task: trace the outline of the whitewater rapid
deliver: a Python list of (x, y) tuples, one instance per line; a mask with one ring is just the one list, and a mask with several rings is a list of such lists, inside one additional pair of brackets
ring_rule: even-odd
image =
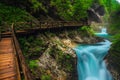
[[(75, 47), (74, 49), (76, 53), (77, 57), (77, 62), (78, 78), (80, 80), (113, 80), (111, 75), (109, 71), (107, 70), (106, 65), (104, 59), (106, 55), (107, 55), (110, 48), (111, 42), (107, 40), (103, 40), (105, 41), (94, 44), (89, 45), (85, 44), (84, 45), (82, 44)], [(102, 33), (96, 33), (96, 35), (101, 37), (101, 36), (103, 37), (109, 35), (106, 33), (106, 29), (104, 27), (101, 32)]]

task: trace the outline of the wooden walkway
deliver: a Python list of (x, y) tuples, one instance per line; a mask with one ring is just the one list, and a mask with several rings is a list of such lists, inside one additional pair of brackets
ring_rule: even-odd
[[(36, 23), (32, 21), (28, 22), (18, 22), (14, 23), (14, 30), (15, 30), (17, 34), (27, 34), (31, 33), (38, 32), (45, 30), (51, 30), (49, 29), (53, 30), (57, 29), (56, 30), (63, 28), (76, 28), (80, 27), (84, 25), (90, 25), (87, 23), (85, 23), (73, 21), (53, 21), (55, 22), (49, 21), (40, 21)], [(5, 26), (0, 29), (3, 29), (4, 31), (3, 30), (1, 34), (4, 35), (11, 35), (10, 26)]]
[[(50, 29), (59, 28), (70, 27), (68, 28), (73, 27), (78, 27), (83, 25), (82, 23), (78, 22), (65, 22), (58, 21), (54, 22), (40, 22), (38, 23), (40, 24), (36, 25), (32, 22), (30, 23), (21, 23), (22, 25), (21, 26), (15, 25), (15, 26), (15, 30), (13, 27), (13, 23), (12, 25), (12, 29), (11, 31), (10, 27), (6, 27), (5, 31), (0, 31), (0, 40), (1, 38), (0, 43), (0, 80), (21, 80), (20, 72), (21, 72), (22, 76), (23, 79), (24, 77), (24, 80), (34, 80), (33, 76), (32, 76), (27, 64), (26, 65), (25, 59), (20, 48), (19, 43), (17, 39), (15, 34), (18, 33), (23, 34), (21, 33), (36, 32), (38, 30)], [(23, 29), (24, 25), (23, 24), (29, 24), (26, 26), (30, 26), (27, 28)], [(36, 26), (37, 26), (38, 27), (33, 27)], [(16, 29), (16, 28), (20, 28), (18, 29)], [(3, 26), (1, 29), (2, 30)], [(21, 29), (23, 30), (18, 30)], [(20, 66), (20, 70), (19, 69)]]
[(18, 67), (17, 59), (15, 55), (15, 51), (14, 46), (12, 40), (12, 38), (2, 38), (2, 40), (0, 42), (0, 80), (20, 80), (19, 68)]
[(30, 69), (29, 69), (27, 64), (26, 63), (25, 59), (20, 48), (19, 43), (16, 36), (15, 31), (13, 27), (13, 25), (12, 23), (11, 30), (10, 34), (6, 34), (2, 35), (0, 31), (0, 80), (21, 80), (22, 77), (22, 80), (34, 80), (31, 74)]
[[(19, 33), (24, 33), (34, 30), (34, 31), (39, 30), (51, 29), (66, 28), (76, 27), (80, 27), (86, 25), (90, 25), (88, 23), (84, 23), (80, 21), (39, 21), (37, 22), (33, 21), (30, 21), (26, 22), (18, 22), (14, 23), (14, 27), (16, 32)], [(5, 27), (1, 27), (2, 33), (6, 33), (4, 34), (8, 33), (7, 34), (11, 32), (10, 29), (10, 25), (2, 25)]]

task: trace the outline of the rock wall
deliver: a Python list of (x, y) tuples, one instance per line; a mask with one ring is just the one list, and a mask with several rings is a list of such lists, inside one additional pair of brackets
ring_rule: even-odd
[[(77, 58), (75, 53), (72, 48), (76, 46), (78, 44), (84, 43), (85, 44), (95, 43), (101, 41), (101, 39), (99, 39), (89, 34), (88, 33), (86, 30), (81, 30), (81, 28), (78, 29), (64, 30), (60, 31), (62, 30), (52, 31), (48, 31), (43, 33), (39, 33), (34, 35), (31, 35), (35, 37), (31, 38), (31, 36), (30, 36), (26, 37), (20, 37), (19, 35), (19, 41), (21, 44), (22, 50), (28, 64), (35, 79), (36, 80), (77, 80), (77, 75), (76, 60)], [(25, 39), (26, 41), (23, 40)]]
[(116, 46), (120, 44), (118, 43), (117, 45), (113, 44), (115, 45), (112, 45), (111, 51), (110, 49), (108, 56), (107, 57), (108, 64), (108, 68), (112, 74), (112, 75), (114, 79), (115, 80), (120, 80), (120, 60), (119, 62), (120, 56), (120, 51), (118, 49), (120, 48)]
[(101, 17), (102, 16), (104, 16), (105, 12), (105, 10), (103, 6), (98, 4), (94, 3), (90, 9), (88, 9), (88, 18), (89, 22), (95, 21), (93, 22), (101, 23), (102, 22)]

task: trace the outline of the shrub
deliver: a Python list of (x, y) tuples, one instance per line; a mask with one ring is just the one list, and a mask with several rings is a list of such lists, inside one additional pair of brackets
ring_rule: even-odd
[(29, 67), (32, 69), (34, 69), (38, 67), (38, 63), (37, 65), (38, 60), (32, 60), (30, 61), (29, 62)]
[(50, 75), (44, 74), (46, 75), (42, 75), (41, 77), (41, 80), (52, 80)]

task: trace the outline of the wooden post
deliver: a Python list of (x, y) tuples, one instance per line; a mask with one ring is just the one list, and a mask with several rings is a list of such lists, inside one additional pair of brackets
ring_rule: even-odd
[(64, 27), (64, 22), (60, 22), (62, 23), (62, 27)]
[(52, 27), (54, 27), (53, 22), (54, 24), (53, 20), (51, 23)]
[(58, 21), (58, 27), (60, 27), (60, 21)]
[(32, 26), (32, 22), (33, 24), (32, 19), (30, 23), (31, 29), (33, 25)]
[(49, 28), (49, 22), (47, 20), (46, 25), (47, 27), (45, 28)]
[(39, 26), (41, 30), (41, 21), (39, 21)]
[(0, 42), (2, 38), (2, 31), (1, 33), (2, 30), (0, 25)]
[(2, 38), (2, 26), (1, 28), (2, 22), (2, 18), (0, 16), (0, 42)]
[(62, 23), (63, 22), (59, 21), (60, 25), (60, 27), (62, 27)]

